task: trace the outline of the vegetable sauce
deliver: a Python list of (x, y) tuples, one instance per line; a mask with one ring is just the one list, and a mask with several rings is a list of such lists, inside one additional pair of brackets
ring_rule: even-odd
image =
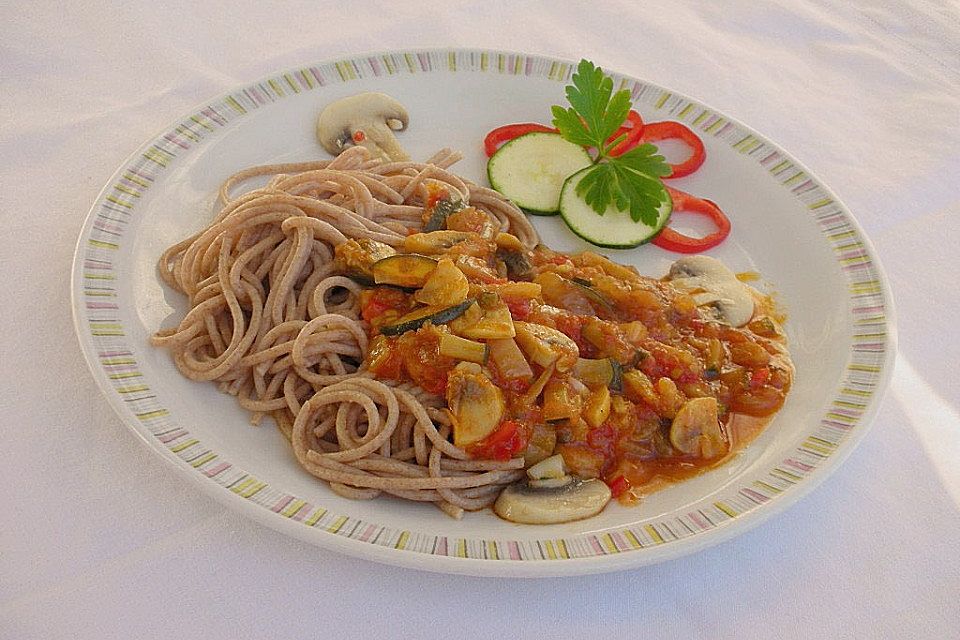
[(363, 366), (378, 378), (411, 381), (430, 392), (446, 398), (455, 443), (476, 459), (504, 460), (522, 456), (527, 467), (558, 453), (573, 476), (603, 479), (622, 503), (629, 504), (647, 493), (721, 464), (760, 433), (785, 400), (794, 375), (772, 300), (730, 277), (725, 287), (742, 286), (749, 306), (740, 326), (732, 326), (724, 306), (730, 300), (710, 294), (709, 281), (681, 268), (662, 279), (649, 278), (593, 252), (566, 256), (541, 245), (529, 251), (512, 235), (494, 232), (485, 214), (438, 197), (423, 215), (433, 231), (410, 235), (399, 252), (374, 242), (350, 241), (336, 249), (339, 271), (367, 285), (361, 295), (362, 318), (366, 320), (372, 344)]

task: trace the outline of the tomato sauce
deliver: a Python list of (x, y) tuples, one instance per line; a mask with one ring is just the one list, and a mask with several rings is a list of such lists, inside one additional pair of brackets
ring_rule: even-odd
[[(538, 285), (517, 290), (537, 295), (499, 294), (497, 287), (520, 279), (489, 276), (508, 271), (492, 249), (458, 262), (481, 306), (464, 313), (463, 317), (434, 325), (431, 321), (396, 336), (382, 336), (379, 331), (416, 307), (411, 292), (377, 286), (361, 295), (361, 316), (367, 321), (372, 340), (365, 366), (379, 378), (400, 380), (409, 379), (430, 392), (443, 396), (461, 361), (441, 352), (443, 334), (452, 334), (474, 343), (496, 338), (515, 340), (524, 362), (503, 363), (487, 357), (474, 363), (472, 372), (501, 390), (503, 421), (483, 439), (467, 448), (473, 458), (500, 460), (523, 455), (529, 465), (552, 454), (561, 454), (568, 469), (577, 476), (603, 478), (621, 502), (628, 504), (653, 491), (723, 464), (762, 432), (783, 403), (792, 383), (793, 371), (779, 325), (782, 320), (770, 299), (757, 293), (754, 314), (749, 323), (738, 328), (727, 325), (688, 292), (664, 280), (651, 279), (593, 253), (563, 255), (540, 246), (524, 255), (530, 267), (522, 282)], [(507, 314), (507, 336), (479, 331), (487, 313), (502, 325)], [(534, 326), (543, 327), (552, 338), (539, 343), (525, 334)], [(466, 229), (480, 226), (479, 222), (465, 213), (458, 222)], [(456, 247), (439, 252), (451, 256), (462, 255)], [(519, 375), (503, 375), (506, 364)]]

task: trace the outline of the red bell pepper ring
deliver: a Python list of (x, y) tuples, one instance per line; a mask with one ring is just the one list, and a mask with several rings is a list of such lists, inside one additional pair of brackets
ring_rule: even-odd
[(490, 131), (484, 139), (484, 144), (485, 152), (488, 157), (492, 156), (498, 150), (500, 146), (522, 135), (533, 132), (558, 133), (558, 130), (538, 123), (516, 123), (502, 126)]
[(680, 140), (691, 149), (691, 156), (679, 164), (671, 164), (672, 172), (667, 178), (678, 178), (689, 175), (698, 169), (705, 160), (705, 150), (702, 140), (690, 129), (681, 123), (673, 121), (661, 121), (663, 122), (646, 123), (639, 143), (653, 143), (664, 140), (673, 139)]
[[(537, 123), (516, 123), (502, 126), (490, 131), (484, 139), (484, 146), (485, 152), (488, 157), (492, 156), (503, 144), (523, 135), (534, 132), (558, 133), (558, 129)], [(608, 144), (621, 135), (627, 136), (609, 152), (611, 156), (618, 156), (639, 144), (644, 128), (644, 124), (639, 114), (632, 109), (628, 114), (626, 121), (630, 126), (622, 126), (607, 140)]]
[(645, 125), (640, 115), (635, 110), (630, 110), (626, 120), (631, 126), (621, 126), (607, 141), (608, 144), (621, 135), (627, 136), (607, 153), (614, 158), (622, 154), (639, 145), (645, 129)]
[(691, 237), (680, 233), (669, 227), (664, 227), (658, 235), (652, 240), (653, 244), (669, 251), (688, 254), (702, 252), (719, 245), (729, 235), (731, 228), (730, 220), (715, 203), (672, 188), (668, 186), (666, 188), (673, 202), (673, 212), (681, 211), (700, 214), (709, 218), (718, 227), (716, 231), (701, 238)]

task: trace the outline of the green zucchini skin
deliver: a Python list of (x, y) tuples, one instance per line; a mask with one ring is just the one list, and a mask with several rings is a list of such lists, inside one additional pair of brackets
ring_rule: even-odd
[(441, 200), (436, 203), (429, 219), (423, 228), (423, 232), (430, 232), (445, 229), (447, 217), (464, 208), (463, 203), (458, 199), (454, 200)]
[(391, 325), (387, 325), (380, 328), (382, 334), (388, 336), (395, 336), (418, 329), (428, 322), (435, 324), (443, 324), (452, 321), (464, 313), (475, 301), (471, 298), (461, 303), (441, 310), (433, 314), (401, 322)]
[(593, 210), (576, 192), (576, 187), (589, 167), (572, 175), (565, 181), (561, 191), (560, 206), (560, 213), (569, 228), (579, 237), (596, 246), (615, 249), (623, 249), (632, 248), (650, 242), (668, 223), (672, 212), (673, 204), (665, 188), (656, 224), (652, 226), (631, 220), (628, 212), (618, 210), (611, 205), (602, 216)]
[(610, 360), (612, 371), (611, 381), (608, 384), (609, 389), (618, 393), (623, 391), (622, 377), (623, 375), (623, 368), (621, 364), (612, 358)]
[(392, 285), (400, 287), (409, 287), (418, 288), (422, 286), (431, 272), (436, 268), (437, 260), (429, 257), (410, 253), (412, 254), (397, 254), (383, 258), (374, 263), (371, 268), (373, 278), (377, 285)]
[(613, 358), (593, 359), (585, 359), (579, 358), (573, 372), (584, 381), (588, 382), (592, 381), (606, 386), (613, 392), (620, 393), (623, 389), (623, 366)]
[(560, 214), (559, 210), (549, 211), (540, 211), (532, 209), (521, 207), (521, 209), (525, 214), (534, 216), (545, 217), (550, 217), (557, 216)]
[(593, 302), (599, 306), (611, 316), (616, 317), (616, 310), (612, 302), (604, 295), (594, 288), (590, 281), (580, 278), (574, 278), (567, 279), (587, 296)]
[(561, 189), (565, 179), (570, 175), (593, 164), (592, 158), (584, 148), (563, 138), (559, 133), (532, 132), (518, 137), (503, 145), (487, 162), (487, 174), (491, 186), (528, 213), (535, 215), (556, 215), (558, 211)]

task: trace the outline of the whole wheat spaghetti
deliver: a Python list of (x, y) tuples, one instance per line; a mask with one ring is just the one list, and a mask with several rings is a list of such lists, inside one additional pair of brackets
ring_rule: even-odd
[[(397, 247), (409, 233), (419, 229), (430, 189), (438, 187), (487, 214), (497, 229), (510, 232), (529, 248), (537, 244), (537, 234), (519, 209), (494, 191), (474, 185), (447, 170), (460, 156), (446, 149), (424, 163), (374, 160), (363, 147), (352, 147), (333, 160), (257, 167), (238, 172), (224, 183), (219, 194), (222, 207), (208, 227), (164, 251), (158, 269), (165, 283), (188, 296), (190, 309), (176, 328), (160, 330), (151, 341), (169, 350), (179, 371), (190, 380), (216, 382), (222, 391), (236, 396), (255, 424), (269, 415), (290, 441), (297, 460), (309, 473), (328, 482), (333, 491), (350, 498), (371, 499), (384, 492), (408, 500), (433, 502), (452, 517), (492, 504), (501, 488), (522, 476), (523, 458), (503, 462), (474, 460), (448, 440), (451, 426), (444, 399), (411, 384), (375, 379), (361, 367), (368, 350), (368, 329), (359, 314), (359, 284), (334, 272), (334, 248), (350, 239), (369, 239)], [(270, 176), (266, 186), (240, 191), (245, 181)]]

